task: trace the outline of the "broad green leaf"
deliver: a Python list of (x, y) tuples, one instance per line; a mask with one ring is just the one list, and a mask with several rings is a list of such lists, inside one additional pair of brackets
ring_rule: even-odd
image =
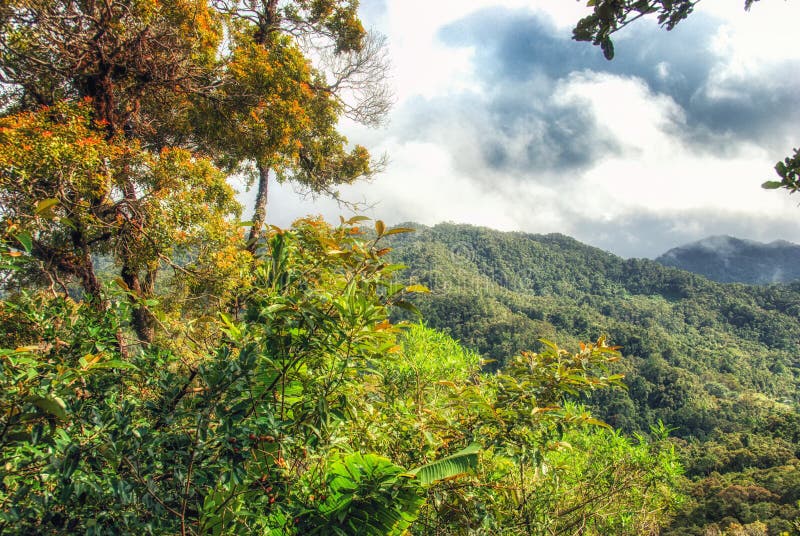
[(396, 234), (407, 233), (411, 233), (416, 231), (416, 230), (412, 228), (400, 227), (395, 227), (385, 232), (384, 235), (387, 236)]
[(265, 310), (266, 313), (272, 314), (279, 311), (287, 309), (289, 307), (285, 304), (281, 303), (276, 303), (278, 304), (273, 304), (267, 307)]
[(428, 485), (444, 479), (448, 479), (467, 472), (477, 467), (478, 461), (478, 453), (481, 448), (480, 444), (472, 443), (467, 447), (452, 455), (414, 469), (409, 473), (416, 476), (421, 484)]
[(131, 363), (121, 360), (115, 359), (111, 359), (113, 360), (104, 361), (94, 364), (88, 367), (89, 370), (118, 369), (129, 369), (138, 370), (138, 367)]
[(421, 311), (414, 305), (409, 302), (400, 300), (400, 301), (394, 302), (393, 306), (394, 305), (400, 308), (408, 311), (418, 316), (422, 316)]
[(370, 220), (370, 218), (365, 216), (355, 216), (342, 223), (348, 225), (352, 225), (359, 222), (366, 221)]
[(27, 400), (43, 411), (52, 415), (63, 421), (67, 420), (66, 405), (62, 399), (52, 396), (46, 397), (34, 396)]
[(14, 235), (17, 240), (23, 247), (26, 253), (30, 253), (33, 247), (31, 234), (28, 231), (24, 230)]
[(35, 208), (35, 214), (40, 215), (47, 217), (53, 217), (52, 210), (51, 210), (55, 205), (59, 204), (59, 200), (54, 198), (48, 198), (38, 202)]

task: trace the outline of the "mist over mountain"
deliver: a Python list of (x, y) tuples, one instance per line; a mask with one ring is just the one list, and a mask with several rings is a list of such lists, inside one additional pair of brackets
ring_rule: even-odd
[(719, 282), (739, 282), (753, 284), (785, 283), (800, 280), (800, 245), (782, 240), (765, 243), (722, 235), (710, 237), (671, 249), (656, 259), (660, 264), (678, 268), (702, 275)]

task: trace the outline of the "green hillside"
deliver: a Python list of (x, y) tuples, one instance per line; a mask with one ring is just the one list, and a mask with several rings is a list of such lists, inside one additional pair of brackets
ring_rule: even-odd
[(711, 282), (703, 277), (646, 260), (625, 260), (562, 235), (535, 235), (501, 232), (463, 225), (441, 224), (431, 228), (412, 224), (418, 232), (394, 239), (392, 260), (411, 267), (401, 274), (409, 282), (427, 285), (432, 293), (417, 297), (415, 302), (428, 325), (444, 331), (501, 367), (505, 358), (523, 349), (538, 348), (538, 338), (578, 344), (605, 334), (625, 355), (619, 366), (626, 376), (627, 391), (605, 391), (589, 398), (595, 412), (613, 425), (629, 433), (645, 432), (660, 419), (669, 426), (684, 458), (694, 500), (674, 526), (675, 534), (701, 534), (715, 523), (725, 527), (735, 522), (745, 525), (763, 521), (771, 534), (794, 530), (789, 522), (798, 516), (795, 502), (800, 498), (798, 392), (800, 324), (800, 285), (759, 287)]

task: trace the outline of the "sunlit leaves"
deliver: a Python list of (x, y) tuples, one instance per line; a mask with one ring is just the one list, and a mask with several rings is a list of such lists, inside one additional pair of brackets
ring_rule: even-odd
[[(220, 160), (232, 169), (243, 164), (255, 163), (257, 168), (275, 173), (279, 181), (293, 180), (316, 193), (327, 192), (332, 185), (351, 182), (355, 179), (372, 173), (369, 153), (361, 145), (348, 150), (348, 141), (337, 131), (337, 122), (343, 111), (336, 88), (329, 85), (322, 73), (314, 69), (296, 39), (299, 32), (278, 32), (280, 16), (290, 24), (298, 24), (310, 39), (333, 38), (340, 53), (358, 49), (365, 34), (356, 16), (355, 4), (332, 2), (294, 2), (286, 5), (271, 29), (254, 28), (250, 17), (235, 18), (231, 28), (231, 58), (224, 63), (221, 82), (214, 92), (197, 100), (193, 121), (203, 137), (209, 140)], [(269, 10), (265, 2), (254, 9)]]
[[(0, 118), (0, 204), (5, 224), (16, 229), (12, 233), (24, 250), (34, 255), (53, 276), (81, 277), (88, 269), (87, 253), (124, 253), (127, 263), (139, 269), (159, 263), (162, 256), (171, 255), (175, 247), (193, 247), (201, 243), (207, 246), (229, 242), (235, 232), (225, 218), (237, 214), (238, 206), (225, 175), (210, 162), (183, 149), (164, 149), (157, 154), (143, 149), (138, 142), (119, 137), (108, 138), (92, 118), (91, 102), (76, 105), (63, 104)], [(132, 187), (137, 189), (140, 199), (125, 198)]]
[(779, 161), (775, 166), (775, 172), (782, 179), (779, 181), (768, 181), (763, 183), (762, 187), (766, 189), (774, 189), (783, 188), (788, 189), (790, 193), (794, 193), (800, 190), (800, 149), (795, 149), (793, 155), (784, 159), (783, 161)]
[(304, 534), (321, 534), (385, 536), (403, 534), (416, 518), (419, 507), (423, 501), (422, 491), (418, 484), (400, 467), (385, 458), (371, 454), (354, 453), (342, 457), (329, 464), (326, 476), (326, 497), (317, 510), (299, 519), (299, 530)]
[(121, 227), (121, 223), (116, 219), (114, 191), (119, 192), (119, 176), (114, 173), (127, 165), (136, 165), (135, 150), (132, 146), (106, 139), (93, 125), (88, 104), (78, 106), (62, 105), (14, 115), (0, 119), (0, 203), (4, 220), (22, 227), (31, 237), (26, 244), (26, 250), (33, 250), (33, 236), (39, 246), (55, 249), (70, 245), (76, 249), (81, 247), (67, 238), (78, 228), (85, 241), (95, 243), (99, 251), (109, 243), (109, 236)]
[(657, 16), (658, 23), (669, 31), (693, 12), (696, 1), (692, 0), (588, 0), (587, 7), (592, 7), (593, 13), (580, 20), (576, 25), (573, 31), (573, 39), (580, 41), (589, 41), (600, 47), (606, 59), (611, 60), (614, 56), (614, 46), (611, 39), (611, 35), (636, 20), (646, 15), (653, 14)]
[(477, 443), (473, 443), (457, 452), (451, 455), (431, 462), (423, 466), (411, 470), (410, 474), (414, 475), (423, 484), (431, 484), (442, 480), (454, 478), (477, 468), (481, 446)]

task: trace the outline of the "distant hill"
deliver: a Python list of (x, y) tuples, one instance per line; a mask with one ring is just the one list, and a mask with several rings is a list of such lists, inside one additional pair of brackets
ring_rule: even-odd
[(781, 240), (765, 243), (726, 236), (712, 236), (702, 240), (671, 249), (656, 259), (662, 265), (674, 267), (702, 275), (719, 282), (739, 282), (753, 284), (783, 283), (800, 280), (800, 245)]

